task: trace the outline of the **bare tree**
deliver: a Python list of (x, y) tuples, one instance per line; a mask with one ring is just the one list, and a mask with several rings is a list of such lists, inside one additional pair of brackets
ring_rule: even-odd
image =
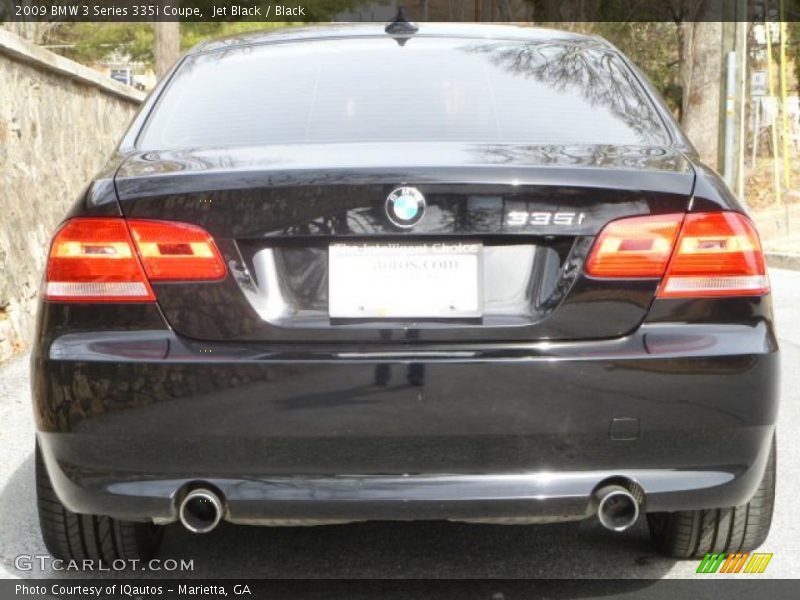
[(722, 58), (721, 48), (722, 22), (686, 22), (681, 25), (682, 33), (681, 79), (683, 88), (682, 105), (682, 126), (703, 160), (713, 166), (717, 166), (718, 137), (719, 133), (720, 87), (719, 83)]
[(155, 30), (155, 70), (157, 77), (162, 78), (169, 69), (177, 60), (180, 54), (180, 22), (157, 22), (154, 24)]

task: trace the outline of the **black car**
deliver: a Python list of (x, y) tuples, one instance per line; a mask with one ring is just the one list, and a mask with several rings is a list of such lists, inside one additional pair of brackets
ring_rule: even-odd
[(45, 276), (32, 369), (37, 433), (37, 489), (42, 531), (51, 554), (64, 558), (145, 558), (156, 551), (163, 526), (179, 521), (192, 532), (209, 532), (221, 521), (257, 525), (329, 524), (368, 520), (449, 520), (485, 523), (529, 524), (598, 518), (606, 528), (622, 531), (646, 516), (657, 548), (677, 558), (754, 549), (768, 536), (774, 497), (779, 364), (768, 280), (757, 234), (739, 202), (714, 172), (703, 164), (651, 86), (618, 50), (596, 37), (513, 26), (410, 24), (398, 21), (387, 28), (374, 24), (288, 29), (209, 42), (188, 53), (149, 97), (106, 169), (93, 180), (54, 236)]

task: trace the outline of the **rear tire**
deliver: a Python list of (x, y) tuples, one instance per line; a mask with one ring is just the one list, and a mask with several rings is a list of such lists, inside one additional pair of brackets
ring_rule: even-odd
[(93, 559), (108, 565), (119, 559), (146, 561), (155, 556), (161, 541), (163, 528), (147, 523), (122, 521), (105, 516), (77, 514), (70, 511), (61, 503), (54, 491), (37, 443), (35, 458), (37, 503), (41, 532), (46, 547), (53, 557), (65, 560), (76, 560)]
[(730, 508), (647, 514), (651, 538), (662, 553), (675, 558), (702, 558), (705, 554), (723, 552), (732, 553), (752, 551), (760, 546), (766, 539), (770, 529), (774, 506), (776, 474), (776, 454), (775, 439), (773, 439), (769, 457), (763, 477), (755, 494), (747, 504)]

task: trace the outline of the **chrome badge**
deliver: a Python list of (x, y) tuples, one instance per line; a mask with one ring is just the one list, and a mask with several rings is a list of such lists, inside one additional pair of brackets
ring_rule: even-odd
[(426, 205), (425, 199), (422, 193), (417, 189), (413, 187), (400, 187), (393, 190), (386, 199), (386, 210), (389, 220), (398, 227), (403, 228), (411, 228), (422, 220)]

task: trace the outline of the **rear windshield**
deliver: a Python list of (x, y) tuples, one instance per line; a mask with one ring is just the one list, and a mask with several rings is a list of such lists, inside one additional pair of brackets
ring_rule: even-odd
[(402, 46), (388, 37), (255, 45), (191, 56), (185, 61), (157, 105), (138, 141), (143, 150), (202, 148), (216, 146), (312, 143), (466, 141), (464, 142), (657, 145), (667, 143), (665, 128), (645, 91), (616, 53), (591, 43), (537, 42), (457, 39), (413, 38)]

